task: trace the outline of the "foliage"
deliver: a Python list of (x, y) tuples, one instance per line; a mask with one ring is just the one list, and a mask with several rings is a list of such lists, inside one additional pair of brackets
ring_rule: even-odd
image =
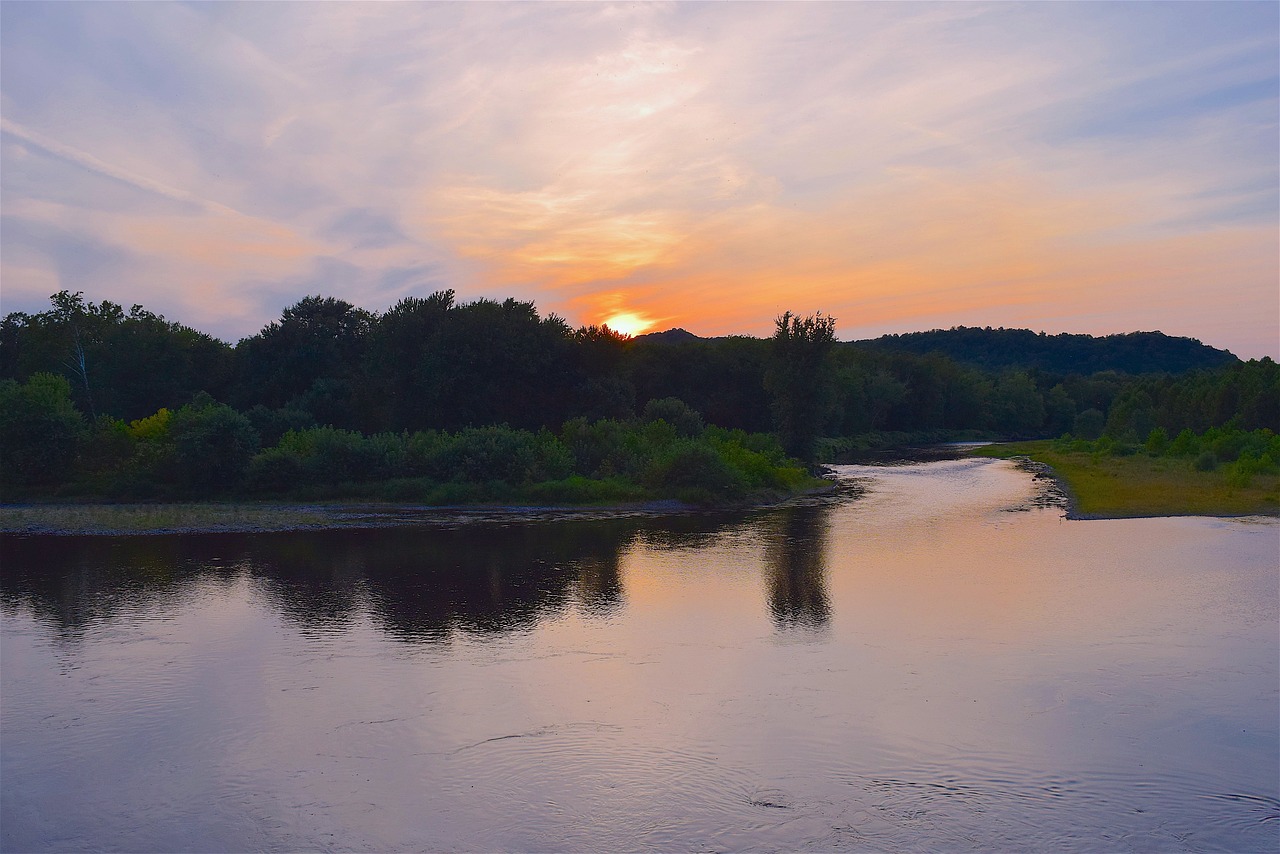
[(1072, 432), (1076, 435), (1088, 439), (1096, 439), (1100, 437), (1106, 425), (1106, 420), (1104, 414), (1096, 408), (1091, 407), (1077, 414), (1073, 422)]
[[(235, 348), (141, 308), (89, 302), (80, 293), (54, 293), (46, 313), (8, 315), (0, 326), (0, 382), (5, 382), (3, 470), (7, 490), (161, 497), (250, 489), (273, 494), (392, 490), (426, 497), (507, 496), (541, 483), (628, 483), (643, 491), (689, 489), (673, 460), (682, 459), (711, 492), (795, 488), (804, 471), (786, 458), (832, 459), (888, 443), (1060, 435), (1068, 430), (1094, 454), (1179, 458), (1187, 468), (1204, 453), (1242, 480), (1268, 455), (1235, 434), (1280, 429), (1280, 367), (1270, 359), (1243, 362), (1193, 341), (1148, 333), (1102, 338), (1039, 335), (1021, 330), (964, 330), (839, 345), (831, 317), (782, 314), (770, 340), (738, 336), (705, 340), (679, 329), (632, 339), (600, 326), (571, 327), (517, 299), (458, 302), (452, 290), (404, 298), (381, 315), (328, 296), (307, 296)], [(767, 431), (777, 453), (756, 446)]]
[(129, 434), (134, 440), (155, 442), (167, 440), (169, 434), (169, 427), (172, 413), (166, 408), (161, 408), (152, 415), (130, 422), (127, 428)]
[(678, 435), (688, 438), (700, 436), (705, 428), (701, 415), (692, 409), (679, 398), (669, 397), (649, 401), (644, 408), (643, 418), (647, 421), (663, 421), (673, 427)]
[(107, 414), (127, 420), (138, 419), (163, 407), (177, 407), (202, 390), (220, 396), (227, 391), (233, 375), (233, 354), (230, 346), (196, 330), (168, 321), (136, 304), (126, 313), (121, 306), (105, 301), (97, 305), (65, 290), (51, 296), (52, 310), (32, 315), (12, 313), (0, 325), (0, 376), (22, 381), (38, 372), (50, 372), (67, 377), (73, 388), (73, 398), (81, 412)]
[(959, 327), (883, 337), (864, 343), (879, 350), (905, 352), (920, 355), (939, 353), (957, 361), (996, 371), (1012, 368), (1035, 369), (1048, 372), (1089, 374), (1111, 370), (1133, 374), (1156, 373), (1181, 373), (1192, 370), (1217, 368), (1232, 364), (1236, 359), (1230, 353), (1207, 346), (1194, 339), (1167, 336), (1157, 332), (1137, 332), (1095, 338), (1087, 335), (1069, 334), (1048, 335), (1020, 329)]
[(56, 483), (74, 469), (79, 444), (85, 433), (84, 419), (71, 400), (71, 385), (66, 378), (48, 373), (36, 373), (20, 384), (12, 380), (0, 380), (0, 475), (5, 483), (23, 485)]
[(187, 487), (231, 488), (239, 483), (259, 445), (259, 437), (247, 417), (230, 407), (205, 397), (179, 409), (169, 420), (169, 439), (172, 443), (175, 479)]
[(770, 394), (778, 435), (783, 446), (789, 454), (806, 461), (814, 460), (814, 444), (824, 427), (833, 398), (832, 365), (827, 361), (834, 342), (835, 319), (818, 313), (804, 318), (785, 312), (776, 319), (769, 366), (765, 379), (765, 387)]

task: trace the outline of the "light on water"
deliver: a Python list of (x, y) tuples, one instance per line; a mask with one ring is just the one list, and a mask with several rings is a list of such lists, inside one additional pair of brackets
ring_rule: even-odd
[(8, 538), (3, 545), (3, 642), (0, 646), (0, 748), (3, 850), (859, 850), (1268, 851), (1280, 847), (1279, 528), (1274, 520), (1150, 519), (1081, 522), (1039, 505), (1029, 476), (1005, 462), (969, 460), (896, 467), (842, 467), (851, 488), (837, 498), (752, 514), (473, 522), (446, 527), (295, 534), (132, 538)]

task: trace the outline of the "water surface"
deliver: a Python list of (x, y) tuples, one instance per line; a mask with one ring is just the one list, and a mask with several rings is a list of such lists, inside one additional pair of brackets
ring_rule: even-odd
[(0, 841), (4, 850), (453, 850), (1266, 851), (1280, 848), (1280, 525), (1266, 519), (1063, 520), (1061, 509), (1036, 507), (1032, 479), (1004, 461), (963, 460), (894, 467), (841, 467), (841, 477), (860, 486), (836, 498), (756, 514), (478, 523), (383, 531), (125, 538), (5, 538), (3, 552), (0, 669)]

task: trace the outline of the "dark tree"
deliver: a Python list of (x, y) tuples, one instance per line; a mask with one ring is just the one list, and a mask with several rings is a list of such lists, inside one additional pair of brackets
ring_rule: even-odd
[(437, 424), (439, 417), (436, 391), (440, 380), (435, 374), (439, 361), (435, 356), (442, 328), (455, 304), (454, 290), (437, 291), (426, 298), (406, 297), (380, 317), (372, 329), (365, 366), (369, 388), (375, 392), (368, 403), (379, 429), (418, 430)]
[[(374, 315), (345, 301), (317, 296), (307, 297), (283, 312), (281, 320), (266, 327), (257, 335), (240, 342), (236, 349), (239, 373), (234, 400), (243, 409), (260, 403), (270, 408), (284, 407), (292, 403), (303, 408), (320, 400), (327, 421), (337, 422), (336, 426), (346, 426), (357, 419), (352, 392), (360, 383), (359, 371)], [(335, 396), (342, 405), (334, 407)], [(312, 401), (305, 396), (313, 390)]]
[(820, 313), (801, 318), (788, 311), (776, 319), (769, 367), (764, 381), (771, 396), (775, 422), (780, 441), (787, 453), (808, 463), (813, 463), (815, 439), (821, 434), (832, 400), (832, 367), (828, 359), (834, 341), (835, 319)]
[(5, 318), (0, 336), (0, 375), (21, 381), (39, 371), (63, 374), (72, 384), (73, 396), (82, 411), (131, 420), (146, 417), (160, 408), (181, 406), (202, 390), (217, 395), (225, 392), (232, 373), (232, 351), (226, 344), (196, 330), (171, 322), (136, 305), (126, 314), (119, 305), (107, 301), (97, 304), (84, 300), (82, 294), (63, 291), (51, 296), (52, 310), (34, 315), (12, 314)]

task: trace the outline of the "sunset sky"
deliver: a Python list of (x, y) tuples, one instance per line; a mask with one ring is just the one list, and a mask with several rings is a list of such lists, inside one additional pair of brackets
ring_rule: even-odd
[(805, 4), (21, 3), (0, 3), (2, 311), (44, 311), (50, 294), (63, 288), (153, 310), (231, 341), (253, 333), (307, 293), (334, 295), (380, 312), (404, 296), (453, 287), (461, 299), (516, 296), (578, 324), (609, 321), (629, 331), (680, 326), (702, 335), (769, 334), (780, 311), (832, 313), (843, 340), (961, 324), (1097, 334), (1154, 329), (1195, 337), (1245, 357), (1280, 356), (1280, 3)]

